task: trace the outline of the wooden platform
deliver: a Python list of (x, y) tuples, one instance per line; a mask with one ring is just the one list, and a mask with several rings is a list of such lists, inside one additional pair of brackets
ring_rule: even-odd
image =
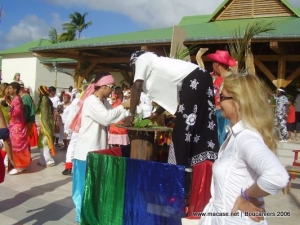
[(287, 166), (285, 167), (290, 176), (289, 181), (286, 187), (284, 188), (283, 193), (285, 194), (289, 194), (291, 186), (291, 182), (293, 174), (294, 175), (300, 175), (300, 167), (296, 166)]

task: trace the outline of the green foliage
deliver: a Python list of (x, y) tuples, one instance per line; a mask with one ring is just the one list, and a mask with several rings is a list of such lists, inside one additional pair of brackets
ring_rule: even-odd
[(92, 23), (92, 21), (90, 21), (86, 23), (85, 20), (85, 19), (88, 14), (87, 12), (83, 14), (77, 13), (79, 12), (74, 12), (74, 14), (70, 14), (69, 17), (71, 20), (71, 22), (63, 24), (63, 29), (68, 31), (69, 32), (75, 32), (75, 37), (76, 35), (76, 31), (78, 31), (78, 39), (80, 39), (82, 31), (85, 29), (87, 29)]
[(199, 48), (198, 44), (193, 44), (184, 49), (178, 48), (176, 50), (175, 58), (178, 59), (184, 60), (186, 57), (196, 52)]
[(230, 52), (232, 57), (237, 61), (238, 65), (238, 72), (242, 72), (246, 71), (246, 61), (245, 59), (248, 48), (249, 50), (251, 39), (255, 36), (262, 33), (269, 33), (275, 29), (272, 22), (270, 23), (266, 23), (263, 21), (258, 21), (260, 22), (255, 22), (251, 24), (249, 23), (247, 26), (245, 31), (241, 31), (241, 30), (240, 26), (237, 30), (234, 31), (233, 38), (228, 42)]
[(141, 119), (137, 117), (136, 116), (134, 123), (134, 127), (139, 128), (143, 128), (148, 126), (151, 122), (151, 120), (149, 119)]
[(51, 42), (53, 44), (60, 42), (58, 40), (58, 35), (57, 30), (53, 27), (51, 27), (48, 34)]
[(80, 39), (81, 34), (83, 30), (88, 28), (91, 24), (92, 26), (92, 21), (90, 21), (86, 23), (85, 20), (88, 13), (81, 14), (77, 12), (74, 12), (74, 14), (70, 14), (69, 17), (71, 20), (70, 22), (62, 24), (64, 32), (60, 35), (58, 34), (56, 29), (52, 27), (50, 28), (49, 33), (49, 37), (51, 41), (53, 44), (61, 42), (70, 41), (72, 41), (76, 39), (76, 31), (78, 31), (78, 39)]

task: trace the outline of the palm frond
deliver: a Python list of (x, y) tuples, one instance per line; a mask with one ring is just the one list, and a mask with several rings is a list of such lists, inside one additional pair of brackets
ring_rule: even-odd
[(187, 56), (189, 56), (197, 51), (199, 47), (198, 44), (193, 44), (187, 47), (183, 47), (179, 48), (176, 49), (175, 58), (178, 59), (184, 60)]
[(245, 72), (247, 69), (246, 60), (247, 62), (247, 55), (251, 56), (252, 55), (251, 50), (251, 39), (255, 36), (264, 33), (269, 33), (275, 29), (272, 22), (270, 23), (266, 23), (263, 21), (259, 21), (251, 24), (249, 23), (246, 28), (243, 34), (242, 33), (241, 28), (239, 28), (234, 31), (233, 37), (228, 43), (231, 56), (237, 61), (238, 65), (238, 71), (241, 72)]

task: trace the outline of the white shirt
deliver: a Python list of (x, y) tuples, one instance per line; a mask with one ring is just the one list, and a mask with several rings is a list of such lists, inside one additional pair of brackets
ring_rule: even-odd
[[(270, 194), (275, 194), (287, 185), (289, 177), (284, 167), (280, 162), (277, 157), (265, 144), (260, 134), (256, 131), (245, 128), (241, 121), (230, 129), (227, 139), (221, 147), (218, 158), (213, 165), (213, 177), (211, 187), (211, 193), (212, 197), (209, 204), (206, 207), (204, 211), (209, 212), (228, 212), (230, 213), (238, 196), (241, 194), (241, 190), (244, 190), (256, 182), (261, 189)], [(234, 217), (219, 216), (215, 217), (204, 217), (201, 219), (199, 224), (207, 224), (205, 220), (213, 220), (212, 224), (216, 224), (220, 225), (225, 224), (268, 224), (266, 223), (256, 223), (247, 217)]]
[(116, 123), (124, 119), (126, 110), (120, 105), (112, 109), (109, 103), (104, 98), (104, 103), (98, 98), (93, 94), (86, 98), (83, 105), (81, 121), (81, 126), (79, 130), (77, 142), (76, 142), (74, 158), (76, 159), (85, 161), (87, 156), (88, 152), (92, 151), (97, 150), (107, 149), (107, 126), (111, 123)]
[(71, 103), (68, 114), (65, 120), (64, 125), (64, 132), (69, 134), (70, 132), (71, 134), (71, 129), (70, 131), (69, 126), (75, 116), (78, 111), (78, 107), (77, 103), (78, 103), (80, 98), (75, 98)]
[(52, 102), (54, 108), (57, 109), (58, 106), (60, 101), (59, 97), (55, 96), (53, 97), (49, 97)]
[(182, 60), (165, 57), (159, 57), (153, 53), (147, 52), (138, 57), (135, 64), (135, 72), (134, 81), (139, 80), (144, 80), (143, 89), (145, 93), (147, 93), (150, 99), (158, 104), (172, 114), (176, 113), (178, 101), (177, 94), (177, 85), (188, 75), (198, 67), (197, 65), (189, 62), (186, 62)]
[(143, 118), (147, 118), (150, 117), (150, 116), (152, 112), (152, 102), (150, 98), (149, 99), (148, 95), (142, 92), (140, 98), (140, 102), (139, 106), (141, 109), (143, 116)]
[(65, 124), (69, 113), (70, 112), (71, 104), (71, 103), (68, 105), (64, 106), (63, 113), (61, 115), (62, 123)]

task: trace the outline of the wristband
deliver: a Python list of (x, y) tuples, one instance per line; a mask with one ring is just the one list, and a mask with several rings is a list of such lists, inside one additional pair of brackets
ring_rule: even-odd
[(245, 200), (250, 201), (251, 200), (247, 194), (246, 191), (247, 191), (247, 187), (244, 191), (241, 189), (241, 195)]

